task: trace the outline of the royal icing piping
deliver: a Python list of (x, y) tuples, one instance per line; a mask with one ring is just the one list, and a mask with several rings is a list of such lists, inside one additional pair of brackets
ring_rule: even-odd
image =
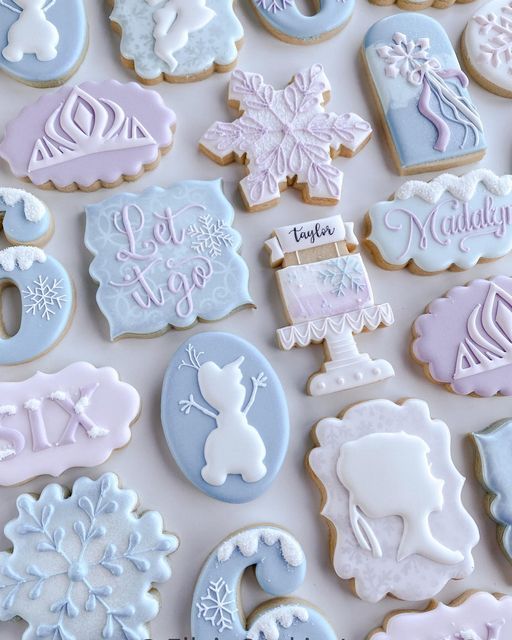
[(439, 298), (430, 304), (426, 313), (418, 318), (414, 325), (413, 353), (416, 359), (426, 367), (430, 376), (434, 381), (448, 385), (451, 390), (461, 395), (474, 394), (484, 397), (490, 397), (497, 394), (512, 395), (512, 301), (512, 277), (499, 276), (490, 280), (475, 280), (467, 285), (451, 289), (444, 298)]
[(265, 84), (261, 75), (236, 70), (232, 75), (229, 90), (229, 103), (239, 105), (242, 115), (232, 123), (215, 122), (200, 140), (200, 148), (208, 155), (224, 164), (228, 160), (247, 158), (249, 174), (239, 183), (243, 198), (248, 208), (265, 208), (273, 205), (280, 197), (280, 189), (292, 180), (302, 189), (306, 200), (334, 203), (340, 200), (343, 174), (332, 165), (332, 158), (344, 149), (354, 154), (371, 136), (371, 126), (356, 114), (348, 113), (340, 116), (325, 111), (326, 96), (330, 93), (330, 84), (321, 65), (317, 64), (298, 74), (284, 90), (277, 90)]
[(87, 363), (82, 362), (72, 364), (56, 374), (39, 373), (23, 382), (0, 382), (0, 485), (8, 486), (20, 483), (43, 474), (58, 476), (70, 467), (92, 467), (103, 463), (113, 451), (126, 445), (130, 438), (130, 425), (137, 417), (140, 406), (140, 398), (135, 389), (127, 384), (120, 382), (117, 372), (111, 368), (98, 369)]
[(364, 57), (383, 112), (401, 172), (412, 172), (426, 164), (438, 163), (444, 166), (452, 166), (460, 163), (463, 157), (470, 154), (482, 155), (486, 147), (481, 119), (467, 92), (468, 80), (462, 71), (448, 36), (437, 21), (427, 16), (414, 13), (405, 13), (384, 18), (370, 28), (364, 40)]
[(134, 512), (138, 499), (134, 492), (118, 488), (118, 478), (109, 472), (96, 480), (83, 477), (75, 481), (71, 495), (65, 498), (63, 488), (56, 484), (47, 485), (37, 500), (31, 494), (22, 494), (17, 501), (19, 516), (5, 526), (5, 535), (12, 543), (13, 551), (0, 554), (0, 586), (4, 595), (0, 612), (0, 619), (6, 621), (18, 617), (28, 623), (27, 633), (38, 638), (146, 638), (150, 635), (146, 624), (158, 614), (159, 604), (149, 593), (155, 583), (165, 583), (170, 577), (170, 568), (166, 557), (177, 549), (178, 541), (175, 536), (164, 534), (162, 518), (158, 512), (149, 511), (140, 516)]
[(444, 174), (430, 182), (410, 181), (401, 186), (392, 200), (377, 203), (371, 207), (368, 214), (371, 230), (368, 241), (385, 263), (394, 267), (403, 267), (412, 262), (425, 273), (435, 273), (455, 266), (460, 269), (472, 268), (480, 259), (495, 259), (503, 256), (512, 250), (512, 175), (499, 177), (489, 170), (479, 169), (461, 177)]
[(5, 187), (0, 188), (0, 198), (7, 207), (12, 207), (21, 202), (23, 206), (23, 212), (27, 220), (34, 223), (40, 222), (48, 213), (48, 209), (44, 203), (33, 195), (23, 190)]
[[(295, 591), (304, 581), (306, 566), (305, 556), (298, 542), (288, 533), (276, 527), (270, 527), (245, 529), (224, 542), (211, 554), (196, 583), (192, 607), (192, 636), (206, 640), (213, 640), (220, 637), (226, 640), (306, 640), (311, 637), (320, 640), (336, 640), (336, 635), (325, 619), (307, 602), (281, 598)], [(238, 594), (239, 584), (246, 570), (254, 565), (258, 584), (266, 593), (279, 597), (279, 607), (274, 600), (260, 607), (251, 618), (251, 625), (246, 629), (244, 613), (241, 609)]]
[(289, 420), (284, 392), (276, 375), (270, 365), (252, 345), (231, 334), (213, 332), (202, 333), (188, 340), (177, 350), (165, 375), (162, 393), (162, 421), (169, 448), (183, 472), (197, 487), (208, 495), (229, 502), (240, 503), (255, 499), (267, 489), (278, 473), (283, 461), (289, 438)]
[(57, 48), (59, 41), (59, 32), (53, 23), (48, 19), (47, 12), (58, 0), (11, 0), (1, 0), (0, 5), (13, 12), (18, 14), (16, 21), (9, 29), (7, 36), (8, 45), (2, 51), (2, 56), (10, 62), (20, 62), (25, 54), (35, 54), (39, 61), (46, 62), (54, 59), (57, 55)]
[[(335, 571), (341, 578), (354, 580), (356, 594), (363, 600), (376, 603), (388, 594), (404, 600), (421, 600), (435, 596), (450, 579), (464, 578), (473, 571), (472, 549), (478, 543), (479, 537), (477, 526), (462, 504), (461, 495), (464, 479), (455, 468), (450, 456), (450, 433), (446, 423), (431, 418), (427, 404), (419, 400), (408, 400), (401, 405), (385, 400), (374, 400), (356, 405), (348, 410), (341, 419), (330, 418), (320, 421), (315, 429), (318, 446), (309, 454), (309, 465), (328, 497), (322, 513), (336, 530), (336, 545), (333, 557)], [(422, 577), (421, 581), (411, 581), (408, 576), (419, 571)]]
[(6, 272), (12, 272), (17, 268), (21, 271), (26, 271), (30, 269), (34, 266), (34, 263), (45, 263), (47, 259), (45, 252), (40, 248), (29, 246), (18, 246), (16, 247), (9, 247), (0, 251), (0, 269)]

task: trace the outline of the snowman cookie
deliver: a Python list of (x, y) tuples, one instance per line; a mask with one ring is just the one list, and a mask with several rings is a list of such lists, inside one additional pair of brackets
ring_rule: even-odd
[[(317, 447), (311, 451), (308, 460), (309, 468), (322, 493), (322, 514), (330, 523), (332, 557), (335, 571), (343, 579), (351, 580), (355, 594), (367, 602), (378, 602), (388, 594), (404, 600), (421, 600), (434, 597), (452, 579), (465, 578), (473, 572), (472, 550), (479, 541), (478, 528), (462, 503), (461, 496), (464, 480), (451, 461), (450, 430), (444, 422), (431, 419), (427, 404), (420, 400), (408, 400), (399, 405), (387, 400), (373, 400), (352, 406), (340, 417), (321, 420), (314, 429), (314, 439)], [(417, 580), (411, 579), (411, 575), (422, 576)]]
[(84, 58), (87, 47), (87, 24), (83, 0), (1, 0), (0, 6), (0, 68), (15, 79), (35, 87), (51, 87), (63, 84), (75, 73)]

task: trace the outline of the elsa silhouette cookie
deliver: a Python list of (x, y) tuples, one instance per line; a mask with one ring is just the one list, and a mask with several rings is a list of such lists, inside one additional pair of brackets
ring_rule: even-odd
[[(335, 571), (341, 578), (351, 580), (355, 594), (367, 602), (378, 602), (388, 594), (404, 600), (420, 600), (433, 597), (452, 579), (464, 578), (474, 570), (472, 550), (479, 540), (479, 531), (460, 499), (464, 480), (455, 467), (450, 456), (450, 433), (446, 423), (431, 418), (427, 404), (419, 400), (407, 400), (402, 405), (386, 400), (374, 400), (353, 406), (341, 417), (321, 420), (315, 427), (314, 440), (318, 446), (309, 454), (309, 468), (321, 490), (324, 504), (322, 514), (330, 523), (336, 535), (333, 541), (333, 562)], [(411, 574), (421, 576), (418, 580), (410, 579)]]
[(1, 45), (0, 65), (8, 74), (25, 83), (38, 87), (57, 86), (67, 81), (79, 67), (85, 55), (87, 44), (87, 25), (83, 0), (0, 0), (0, 41)]

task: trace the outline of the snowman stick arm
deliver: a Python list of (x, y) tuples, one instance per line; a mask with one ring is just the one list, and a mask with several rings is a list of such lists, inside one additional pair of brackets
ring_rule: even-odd
[(45, 12), (49, 10), (56, 2), (56, 0), (49, 0), (49, 2), (44, 8), (44, 10)]
[[(16, 7), (9, 4), (7, 4), (7, 0), (0, 0), (0, 5), (4, 7), (13, 12), (21, 14), (22, 12), (22, 10), (16, 6)], [(13, 0), (14, 2), (16, 1), (14, 0)]]
[(254, 404), (259, 388), (265, 386), (265, 384), (261, 382), (262, 378), (262, 373), (258, 378), (251, 377), (252, 385), (252, 392), (249, 400), (243, 412), (244, 415), (247, 415)]
[(217, 418), (217, 414), (202, 406), (196, 402), (192, 394), (191, 393), (188, 400), (180, 400), (179, 405), (183, 408), (180, 410), (188, 414), (191, 408), (195, 408), (204, 414), (215, 419)]

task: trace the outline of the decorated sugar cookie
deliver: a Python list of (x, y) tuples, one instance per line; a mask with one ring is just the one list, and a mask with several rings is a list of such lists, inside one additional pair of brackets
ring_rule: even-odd
[(175, 353), (164, 379), (161, 408), (164, 431), (171, 452), (187, 478), (208, 495), (227, 502), (240, 503), (255, 499), (268, 488), (281, 468), (288, 445), (289, 433), (289, 420), (285, 396), (280, 382), (270, 364), (255, 347), (234, 335), (218, 332), (205, 332), (190, 338)]
[(464, 480), (455, 467), (450, 457), (450, 430), (444, 422), (431, 419), (427, 403), (419, 400), (407, 400), (402, 405), (386, 400), (373, 400), (355, 405), (339, 418), (323, 419), (315, 426), (314, 437), (317, 447), (309, 454), (309, 467), (322, 492), (323, 506), (322, 515), (329, 520), (333, 538), (333, 562), (336, 573), (343, 579), (351, 580), (356, 595), (365, 601), (378, 602), (388, 594), (404, 600), (421, 600), (435, 596), (449, 580), (464, 578), (473, 571), (472, 549), (480, 541), (477, 526), (462, 504), (461, 496)]
[(0, 586), (3, 596), (0, 619), (6, 621), (17, 617), (29, 624), (25, 634), (35, 638), (108, 638), (112, 640), (141, 639), (151, 637), (147, 623), (158, 615), (159, 603), (154, 592), (154, 584), (166, 582), (170, 577), (170, 567), (166, 557), (178, 548), (178, 538), (163, 532), (162, 516), (156, 511), (147, 511), (140, 516), (136, 513), (137, 495), (133, 492), (119, 488), (116, 475), (109, 473), (94, 481), (84, 476), (75, 481), (71, 495), (65, 498), (64, 488), (56, 484), (47, 485), (37, 500), (30, 494), (23, 494), (17, 499), (18, 517), (7, 524), (4, 531), (12, 546), (12, 551), (0, 553)]
[(13, 245), (30, 244), (36, 246), (44, 245), (50, 238), (53, 232), (53, 218), (45, 203), (26, 191), (19, 189), (7, 187), (0, 187), (0, 219), (1, 227), (9, 244)]
[(242, 237), (232, 228), (234, 210), (223, 194), (220, 181), (184, 181), (167, 188), (151, 187), (141, 194), (121, 193), (95, 205), (86, 206), (86, 226), (85, 243), (94, 256), (90, 269), (91, 276), (99, 285), (97, 296), (98, 305), (109, 322), (111, 339), (132, 336), (144, 337), (162, 333), (171, 327), (188, 328), (199, 320), (208, 321), (220, 320), (240, 308), (254, 306), (248, 291), (248, 267), (239, 254)]
[(36, 87), (48, 87), (63, 84), (77, 69), (81, 63), (87, 47), (87, 24), (83, 0), (1, 0), (0, 5), (0, 67), (17, 80)]
[(434, 600), (425, 611), (398, 611), (388, 616), (382, 628), (376, 630), (369, 635), (368, 640), (430, 640), (434, 638), (443, 638), (443, 640), (506, 640), (512, 632), (512, 600), (511, 596), (495, 595), (485, 592), (469, 591), (447, 606)]
[(317, 11), (314, 16), (303, 14), (297, 5), (296, 0), (250, 0), (251, 5), (264, 26), (274, 35), (283, 41), (298, 44), (313, 44), (325, 40), (341, 31), (350, 19), (354, 9), (355, 0), (320, 0), (316, 3)]
[(7, 125), (4, 137), (0, 145), (0, 157), (5, 159), (16, 177), (26, 179), (41, 187), (53, 187), (65, 191), (80, 189), (88, 191), (100, 188), (117, 186), (125, 179), (134, 180), (157, 165), (162, 154), (171, 149), (176, 119), (174, 112), (165, 105), (159, 93), (139, 87), (136, 83), (122, 84), (113, 79), (101, 82), (87, 82), (74, 86), (66, 86), (23, 109), (18, 116)]
[[(262, 638), (270, 640), (336, 640), (336, 634), (320, 612), (303, 600), (287, 597), (300, 587), (306, 576), (306, 559), (302, 548), (292, 535), (275, 526), (261, 526), (244, 529), (234, 534), (219, 545), (209, 557), (197, 581), (192, 602), (192, 637), (208, 640), (258, 640)], [(251, 616), (248, 624), (240, 596), (240, 584), (245, 572), (249, 567), (254, 567), (256, 578), (261, 588), (268, 594), (278, 598), (264, 603)]]
[(130, 440), (130, 426), (137, 418), (140, 407), (140, 399), (136, 390), (128, 384), (120, 382), (116, 371), (108, 367), (98, 369), (89, 363), (77, 362), (54, 374), (38, 373), (23, 382), (0, 382), (0, 485), (7, 486), (21, 483), (42, 474), (58, 476), (71, 467), (94, 467), (106, 461), (114, 449), (125, 446)]
[(489, 91), (505, 97), (512, 98), (512, 2), (508, 0), (491, 0), (479, 8), (469, 21), (464, 32), (461, 43), (463, 56), (470, 73), (476, 81)]
[(215, 122), (200, 140), (200, 149), (209, 157), (223, 165), (238, 160), (247, 166), (248, 175), (239, 183), (242, 197), (248, 210), (257, 211), (271, 207), (279, 201), (281, 191), (290, 185), (301, 189), (304, 201), (313, 204), (335, 204), (340, 200), (343, 175), (331, 162), (336, 155), (353, 156), (364, 146), (371, 136), (371, 126), (356, 114), (350, 113), (340, 115), (324, 110), (332, 89), (321, 65), (317, 64), (297, 74), (284, 90), (277, 90), (265, 83), (261, 75), (238, 70), (232, 73), (229, 89), (229, 104), (240, 111), (240, 117), (232, 123)]
[(499, 276), (489, 280), (475, 280), (467, 285), (453, 288), (442, 298), (437, 299), (428, 306), (425, 314), (417, 319), (413, 327), (414, 340), (412, 344), (412, 355), (423, 366), (426, 374), (432, 381), (445, 385), (449, 390), (462, 395), (472, 394), (484, 397), (498, 395), (512, 395), (512, 277)]
[(353, 223), (344, 223), (340, 215), (277, 228), (266, 244), (272, 267), (284, 267), (276, 272), (278, 286), (290, 326), (277, 330), (278, 345), (285, 350), (317, 343), (324, 343), (325, 361), (320, 371), (310, 377), (307, 387), (308, 394), (316, 396), (348, 389), (383, 380), (394, 375), (393, 367), (385, 360), (371, 360), (367, 354), (360, 354), (353, 336), (365, 330), (373, 331), (381, 326), (389, 326), (395, 322), (390, 304), (375, 304), (367, 271), (359, 253), (354, 253), (358, 243), (353, 230)]
[(371, 88), (381, 115), (386, 135), (396, 167), (401, 175), (406, 175), (439, 170), (474, 162), (484, 157), (486, 146), (482, 122), (468, 91), (468, 79), (461, 69), (451, 42), (443, 28), (434, 18), (418, 13), (403, 13), (386, 17), (372, 26), (365, 36), (362, 53)]
[(390, 200), (377, 203), (370, 208), (367, 218), (369, 229), (367, 243), (380, 266), (389, 269), (407, 268), (426, 275), (450, 269), (468, 269), (474, 266), (481, 260), (493, 260), (501, 257), (512, 251), (512, 176), (507, 175), (500, 177), (487, 169), (477, 169), (461, 177), (448, 174), (441, 175), (428, 182), (415, 180), (404, 183)]
[(113, 10), (110, 18), (114, 29), (121, 33), (121, 58), (127, 66), (134, 69), (140, 82), (152, 84), (165, 80), (169, 82), (179, 82), (199, 80), (216, 71), (221, 72), (229, 71), (236, 65), (238, 50), (242, 43), (244, 33), (243, 28), (234, 11), (234, 0), (111, 0)]
[(408, 11), (414, 11), (432, 7), (442, 9), (450, 7), (457, 3), (463, 4), (467, 2), (471, 2), (473, 0), (369, 0), (374, 4), (385, 6), (396, 3), (399, 8)]

